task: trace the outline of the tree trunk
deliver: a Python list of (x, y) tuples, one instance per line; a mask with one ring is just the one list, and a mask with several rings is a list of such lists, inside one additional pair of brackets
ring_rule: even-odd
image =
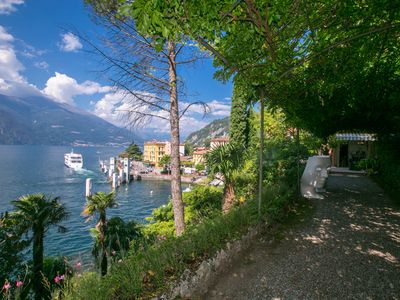
[(177, 236), (180, 236), (183, 232), (185, 228), (184, 213), (184, 208), (183, 204), (181, 186), (180, 163), (179, 144), (180, 146), (179, 121), (179, 114), (178, 99), (177, 86), (176, 61), (175, 44), (169, 40), (168, 45), (169, 64), (170, 102), (170, 116), (171, 138), (171, 189), (175, 228)]
[(100, 264), (101, 270), (101, 275), (104, 276), (107, 274), (107, 251), (105, 243), (106, 231), (106, 217), (105, 213), (101, 213), (100, 215), (99, 230), (99, 239), (101, 251), (101, 266)]
[(233, 183), (226, 183), (224, 190), (223, 204), (222, 209), (223, 213), (228, 213), (232, 207), (234, 203), (235, 195), (234, 191), (234, 187)]
[(45, 298), (45, 291), (43, 281), (43, 244), (44, 228), (34, 228), (33, 231), (33, 275), (32, 284), (35, 295), (35, 300), (40, 300)]
[(259, 160), (259, 178), (258, 209), (258, 216), (261, 217), (261, 203), (263, 191), (263, 160), (264, 140), (264, 94), (262, 90), (262, 92), (260, 102), (260, 139)]
[(296, 128), (296, 141), (297, 159), (297, 194), (300, 198), (301, 194), (301, 190), (300, 181), (301, 180), (300, 173), (300, 130), (297, 126)]

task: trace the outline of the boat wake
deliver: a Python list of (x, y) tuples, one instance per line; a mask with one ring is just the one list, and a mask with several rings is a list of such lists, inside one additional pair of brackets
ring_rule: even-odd
[(87, 169), (82, 168), (80, 169), (75, 169), (74, 171), (79, 174), (86, 175), (91, 175), (96, 173), (92, 171)]

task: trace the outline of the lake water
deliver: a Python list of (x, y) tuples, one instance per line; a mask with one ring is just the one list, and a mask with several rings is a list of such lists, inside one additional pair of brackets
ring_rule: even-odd
[[(64, 166), (64, 154), (71, 151), (71, 147), (43, 146), (0, 146), (0, 212), (12, 210), (11, 200), (16, 199), (22, 195), (34, 193), (43, 193), (53, 196), (59, 196), (61, 202), (65, 204), (70, 214), (69, 219), (61, 224), (69, 230), (65, 233), (58, 233), (56, 229), (49, 230), (45, 239), (45, 255), (60, 255), (74, 257), (87, 257), (90, 252), (93, 240), (89, 233), (89, 229), (94, 226), (95, 220), (87, 223), (81, 215), (85, 202), (85, 181), (88, 177), (93, 178), (93, 192), (100, 191), (111, 191), (111, 186), (106, 180), (106, 176), (99, 171), (99, 159), (107, 159), (122, 152), (123, 148), (74, 147), (74, 152), (82, 154), (84, 159), (84, 170), (76, 172)], [(170, 181), (136, 181), (120, 187), (117, 191), (117, 201), (120, 206), (107, 210), (107, 217), (119, 216), (125, 220), (135, 220), (143, 223), (145, 217), (151, 214), (152, 209), (166, 203), (170, 193)]]

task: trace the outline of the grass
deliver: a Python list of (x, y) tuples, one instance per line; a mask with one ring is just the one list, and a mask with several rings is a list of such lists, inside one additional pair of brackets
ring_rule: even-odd
[[(256, 201), (248, 201), (245, 205), (235, 208), (228, 214), (205, 219), (202, 223), (188, 228), (183, 236), (171, 238), (155, 244), (141, 252), (128, 254), (122, 261), (113, 265), (110, 270), (108, 275), (102, 278), (94, 273), (85, 273), (80, 277), (76, 277), (71, 280), (65, 292), (65, 299), (124, 299), (151, 298), (168, 289), (172, 282), (176, 281), (187, 268), (194, 269), (205, 259), (212, 257), (218, 251), (224, 248), (227, 242), (239, 239), (252, 227), (259, 223), (257, 205)], [(302, 215), (297, 213), (299, 209), (293, 210), (289, 204), (293, 198), (288, 196), (277, 196), (276, 192), (270, 190), (269, 194), (265, 196), (263, 200), (261, 221), (271, 225), (284, 218), (289, 211), (287, 222), (296, 222)]]

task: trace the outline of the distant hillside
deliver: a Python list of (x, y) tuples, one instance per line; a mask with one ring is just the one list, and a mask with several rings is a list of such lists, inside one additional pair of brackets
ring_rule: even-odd
[(218, 137), (225, 136), (229, 134), (229, 116), (223, 119), (215, 120), (203, 128), (197, 131), (190, 134), (187, 138), (185, 142), (188, 142), (195, 146), (201, 147), (208, 143), (212, 138)]
[(122, 144), (134, 140), (139, 142), (140, 139), (127, 130), (117, 127), (90, 113), (68, 105), (55, 102), (45, 97), (36, 96), (24, 97), (25, 98), (0, 95), (0, 144), (32, 144), (55, 145), (88, 144), (96, 145), (117, 144)]

